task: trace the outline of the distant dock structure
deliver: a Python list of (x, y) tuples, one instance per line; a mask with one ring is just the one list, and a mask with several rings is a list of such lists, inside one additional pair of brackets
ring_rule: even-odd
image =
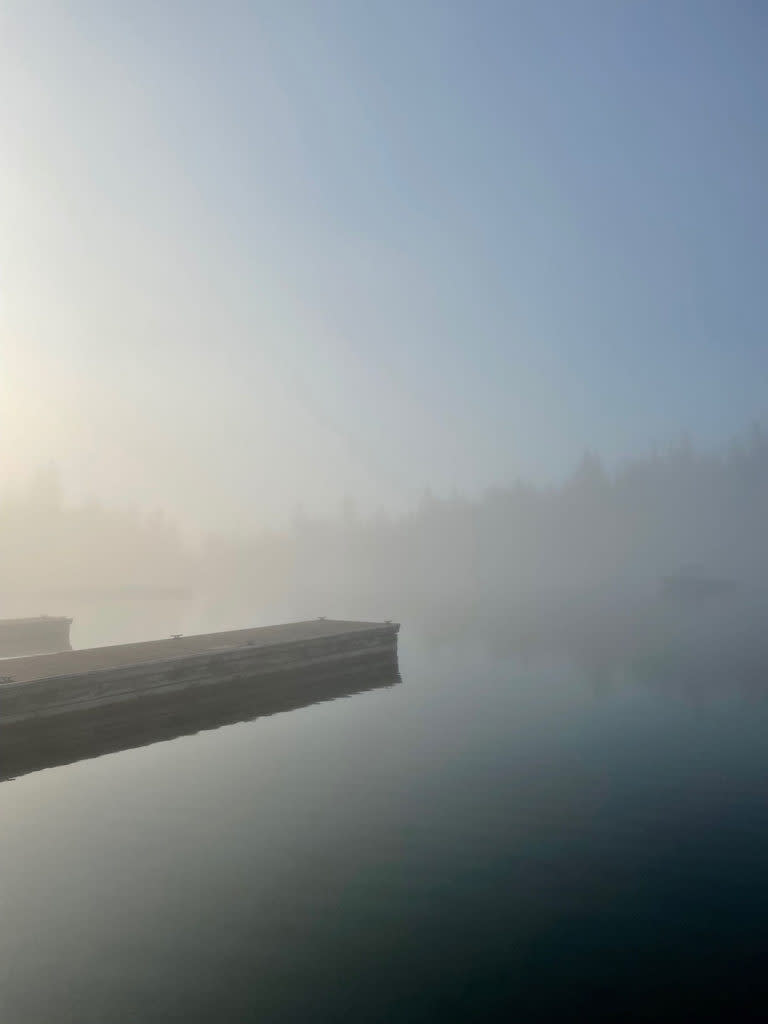
[(0, 658), (14, 658), (19, 656), (67, 652), (71, 650), (70, 635), (71, 618), (60, 616), (51, 616), (43, 615), (34, 617), (0, 619)]
[(205, 699), (221, 684), (242, 687), (263, 700), (265, 706), (288, 699), (303, 700), (316, 693), (320, 700), (325, 686), (333, 690), (344, 677), (362, 673), (396, 674), (398, 624), (320, 619), (310, 621), (137, 643), (4, 659), (0, 664), (0, 745), (4, 727), (45, 719), (51, 728), (74, 713), (87, 714), (110, 705), (116, 714), (138, 699), (146, 703), (145, 714), (152, 715), (152, 701), (158, 698), (186, 701)]

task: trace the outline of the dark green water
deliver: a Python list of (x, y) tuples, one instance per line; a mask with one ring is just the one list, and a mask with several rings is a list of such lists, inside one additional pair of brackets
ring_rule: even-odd
[(421, 647), (404, 629), (401, 639), (402, 685), (26, 776), (0, 786), (0, 1020), (3, 1024), (297, 1021), (636, 1020), (764, 1019), (759, 1002), (768, 963), (768, 698), (731, 693), (727, 677), (718, 693), (637, 684), (599, 685), (567, 666), (532, 667), (475, 653), (441, 653)]

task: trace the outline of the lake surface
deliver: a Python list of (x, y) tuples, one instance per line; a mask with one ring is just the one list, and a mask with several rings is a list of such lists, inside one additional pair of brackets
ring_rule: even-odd
[(472, 649), (429, 649), (405, 628), (400, 637), (400, 685), (28, 775), (0, 785), (0, 1015), (3, 1024), (135, 1024), (139, 1022), (575, 1020), (745, 1020), (760, 992), (768, 942), (768, 701), (759, 688), (733, 693), (726, 677), (719, 690), (596, 680), (567, 663), (525, 664)]

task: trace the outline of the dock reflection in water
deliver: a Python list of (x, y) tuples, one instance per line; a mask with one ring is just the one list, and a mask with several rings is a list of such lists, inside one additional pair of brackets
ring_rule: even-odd
[(312, 668), (283, 674), (268, 682), (261, 678), (192, 688), (188, 690), (107, 705), (80, 712), (67, 712), (0, 726), (0, 782), (34, 772), (133, 748), (138, 748), (192, 734), (395, 685), (400, 682), (396, 653), (388, 660), (350, 670), (320, 673)]

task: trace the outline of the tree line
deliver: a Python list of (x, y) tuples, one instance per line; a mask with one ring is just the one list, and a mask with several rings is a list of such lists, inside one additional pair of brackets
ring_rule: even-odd
[(65, 501), (55, 468), (38, 473), (25, 486), (0, 494), (0, 615), (18, 605), (21, 596), (92, 590), (106, 593), (120, 587), (174, 590), (204, 596), (222, 621), (231, 613), (234, 626), (247, 619), (321, 615), (452, 621), (634, 590), (651, 592), (666, 575), (694, 570), (759, 588), (768, 577), (768, 437), (757, 426), (720, 451), (704, 451), (687, 442), (627, 460), (609, 471), (597, 455), (588, 454), (567, 478), (548, 487), (520, 481), (492, 488), (477, 498), (425, 494), (418, 504), (405, 514), (357, 514), (350, 503), (332, 517), (299, 516), (279, 529), (261, 529), (255, 509), (253, 529), (239, 536), (216, 532), (194, 540), (165, 515), (101, 503)]

